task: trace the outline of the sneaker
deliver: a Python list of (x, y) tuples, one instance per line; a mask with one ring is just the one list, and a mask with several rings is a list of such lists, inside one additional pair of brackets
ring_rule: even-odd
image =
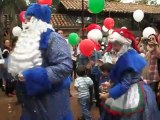
[(78, 120), (86, 120), (82, 117), (79, 117)]
[(14, 96), (11, 92), (10, 94), (9, 92), (8, 97), (13, 97)]
[(2, 88), (1, 88), (4, 93), (5, 90), (5, 85), (2, 85)]

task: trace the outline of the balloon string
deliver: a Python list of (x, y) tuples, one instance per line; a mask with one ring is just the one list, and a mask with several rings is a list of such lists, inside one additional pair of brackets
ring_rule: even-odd
[(110, 14), (112, 6), (107, 2), (106, 4), (109, 6), (109, 16), (110, 18)]
[[(141, 33), (141, 32), (140, 29), (140, 23), (138, 21), (138, 27), (139, 33)], [(141, 34), (140, 34), (140, 38), (141, 36)]]

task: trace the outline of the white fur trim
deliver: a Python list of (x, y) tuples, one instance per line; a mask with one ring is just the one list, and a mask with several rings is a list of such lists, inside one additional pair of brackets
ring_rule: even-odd
[(44, 22), (33, 17), (32, 17), (29, 23), (25, 24), (23, 24), (23, 30), (17, 41), (16, 46), (13, 52), (10, 54), (9, 59), (8, 68), (9, 72), (13, 74), (17, 74), (21, 72), (26, 69), (31, 68), (35, 66), (40, 66), (42, 65), (42, 61), (41, 52), (39, 49), (39, 42), (41, 38), (40, 37), (40, 36), (42, 33), (47, 31), (47, 28), (53, 29), (51, 25)]
[(123, 43), (121, 44), (131, 45), (132, 41), (122, 36), (118, 33), (117, 32), (113, 32), (113, 34), (109, 35), (108, 40), (109, 42), (113, 42), (112, 43), (117, 41), (118, 42)]

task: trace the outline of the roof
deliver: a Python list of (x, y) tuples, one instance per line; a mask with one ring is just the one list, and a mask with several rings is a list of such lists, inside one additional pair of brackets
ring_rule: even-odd
[(74, 28), (72, 27), (77, 28), (75, 27), (79, 28), (80, 26), (80, 24), (76, 23), (77, 17), (73, 16), (69, 16), (65, 14), (52, 14), (51, 18), (51, 22), (54, 28)]
[[(160, 6), (149, 5), (143, 4), (138, 4), (128, 3), (112, 2), (106, 2), (106, 6), (105, 7), (104, 12), (113, 12), (128, 13), (133, 13), (135, 10), (140, 9), (145, 13), (160, 14)], [(61, 0), (61, 4), (65, 7), (65, 9), (69, 10), (80, 11), (82, 10), (82, 1), (80, 0)], [(87, 10), (88, 2), (89, 1), (84, 1), (84, 9)]]

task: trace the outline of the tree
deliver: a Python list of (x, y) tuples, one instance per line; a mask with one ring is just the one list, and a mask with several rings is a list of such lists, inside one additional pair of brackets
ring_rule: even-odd
[(10, 39), (11, 36), (10, 35), (12, 27), (16, 24), (17, 24), (17, 22), (15, 18), (16, 18), (16, 14), (18, 14), (27, 7), (25, 1), (23, 0), (0, 0), (0, 39), (1, 37), (0, 41), (2, 44), (2, 39), (3, 41), (4, 37), (7, 37), (7, 39)]

